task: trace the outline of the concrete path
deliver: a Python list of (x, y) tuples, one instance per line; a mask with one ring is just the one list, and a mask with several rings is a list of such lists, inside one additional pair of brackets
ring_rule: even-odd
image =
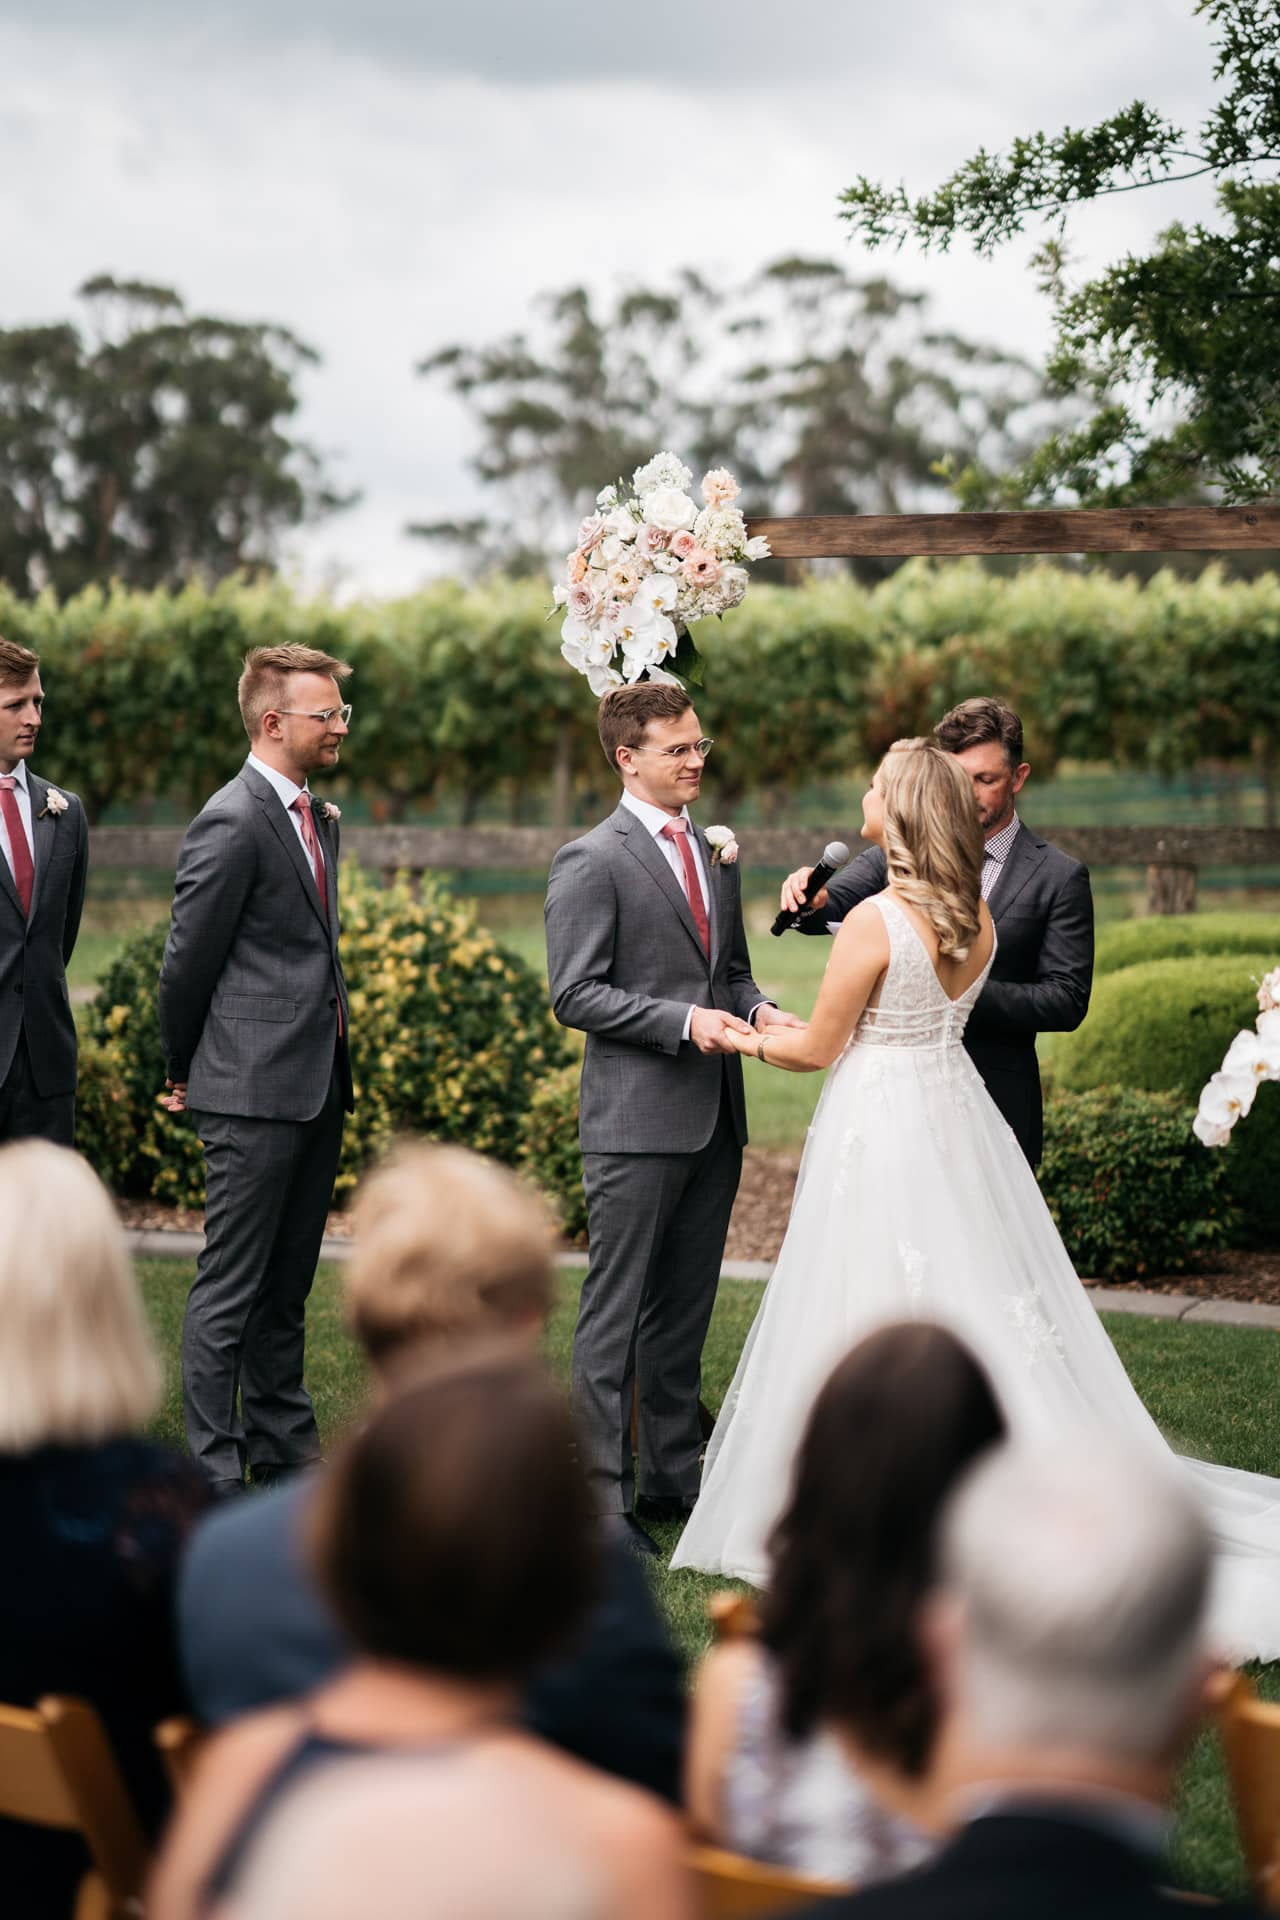
[[(1119, 1288), (1094, 1285), (1088, 1288), (1090, 1299), (1098, 1311), (1130, 1314), (1202, 1324), (1214, 1324), (1280, 1330), (1280, 1306), (1142, 1290), (1133, 1286)], [(203, 1244), (202, 1234), (163, 1229), (129, 1229), (125, 1235), (132, 1254), (142, 1257), (196, 1258)], [(722, 1277), (737, 1281), (766, 1281), (772, 1273), (772, 1262), (726, 1261), (722, 1268)], [(350, 1256), (351, 1240), (327, 1235), (320, 1250), (322, 1259), (340, 1261)], [(561, 1253), (557, 1262), (566, 1268), (584, 1265), (584, 1253)]]

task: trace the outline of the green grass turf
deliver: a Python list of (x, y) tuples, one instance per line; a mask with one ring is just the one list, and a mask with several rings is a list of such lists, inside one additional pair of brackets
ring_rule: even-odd
[[(1112, 1316), (1104, 1321), (1141, 1396), (1178, 1450), (1252, 1470), (1280, 1475), (1280, 1435), (1274, 1417), (1280, 1337), (1270, 1332)], [(1244, 1876), (1217, 1742), (1206, 1734), (1197, 1743), (1182, 1774), (1176, 1866), (1180, 1883), (1220, 1896), (1244, 1890)], [(329, 1448), (360, 1411), (366, 1391), (365, 1367), (342, 1327), (339, 1268), (321, 1266), (309, 1309), (307, 1371), (324, 1445)], [(154, 1426), (158, 1435), (182, 1445), (178, 1354), (182, 1311), (193, 1268), (190, 1262), (154, 1258), (138, 1264), (149, 1316), (166, 1360), (166, 1400)], [(704, 1398), (714, 1412), (719, 1408), (763, 1290), (757, 1285), (725, 1281), (721, 1288), (704, 1356)], [(707, 1646), (706, 1598), (728, 1582), (658, 1565), (654, 1569), (655, 1591), (690, 1660)], [(566, 1384), (580, 1272), (566, 1272), (546, 1340), (550, 1364)], [(1263, 1694), (1280, 1700), (1280, 1663), (1255, 1670)], [(652, 1529), (667, 1554), (674, 1548), (679, 1529), (673, 1524)]]

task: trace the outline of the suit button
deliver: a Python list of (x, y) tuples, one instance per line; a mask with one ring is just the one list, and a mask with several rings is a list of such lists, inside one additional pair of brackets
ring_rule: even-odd
[(338, 1004), (336, 997), (332, 997), (329, 1002), (330, 1008), (336, 1008)]

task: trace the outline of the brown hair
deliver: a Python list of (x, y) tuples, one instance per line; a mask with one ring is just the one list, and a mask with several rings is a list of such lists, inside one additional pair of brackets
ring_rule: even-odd
[(547, 1373), (527, 1357), (490, 1349), (420, 1380), (384, 1405), (349, 1442), (323, 1489), (316, 1514), (312, 1545), (318, 1572), (345, 1629), (370, 1656), (478, 1680), (518, 1680), (572, 1638), (595, 1594), (598, 1529), (574, 1452), (568, 1404)]
[(941, 1326), (916, 1322), (888, 1325), (860, 1341), (830, 1375), (812, 1409), (797, 1457), (789, 1502), (770, 1539), (772, 1574), (763, 1608), (763, 1637), (782, 1673), (784, 1726), (792, 1738), (804, 1738), (822, 1718), (844, 1723), (869, 1752), (886, 1757), (912, 1776), (925, 1771), (938, 1718), (918, 1640), (918, 1607), (934, 1578), (937, 1522), (947, 1496), (972, 1460), (1005, 1435), (1005, 1420), (984, 1369), (960, 1341)]
[(553, 1229), (547, 1210), (535, 1194), (505, 1168), (463, 1148), (419, 1142), (401, 1142), (362, 1182), (354, 1208), (355, 1244), (343, 1283), (350, 1327), (376, 1365), (428, 1341), (503, 1330), (521, 1319), (546, 1318), (553, 1303)]
[(337, 681), (345, 680), (351, 673), (350, 665), (320, 650), (291, 643), (277, 646), (252, 648), (244, 657), (244, 668), (238, 684), (238, 702), (243, 724), (251, 741), (257, 738), (265, 715), (286, 698), (289, 675), (301, 673), (314, 673), (332, 676)]
[(10, 641), (0, 635), (0, 684), (26, 681), (39, 667), (39, 655), (16, 642)]
[(904, 900), (923, 914), (937, 935), (939, 956), (964, 961), (982, 924), (979, 911), (983, 844), (981, 826), (970, 780), (953, 756), (928, 738), (898, 740), (890, 747), (879, 770), (883, 809), (883, 835), (889, 881)]
[(606, 757), (612, 767), (618, 771), (617, 750), (622, 745), (633, 747), (641, 745), (649, 722), (653, 720), (676, 720), (692, 708), (691, 698), (683, 687), (644, 681), (631, 686), (612, 689), (601, 699), (598, 717), (599, 738)]
[(974, 746), (997, 741), (1002, 747), (1012, 770), (1022, 764), (1024, 747), (1022, 723), (1018, 713), (995, 697), (981, 696), (966, 700), (949, 711), (934, 727), (934, 738), (947, 753), (957, 754)]

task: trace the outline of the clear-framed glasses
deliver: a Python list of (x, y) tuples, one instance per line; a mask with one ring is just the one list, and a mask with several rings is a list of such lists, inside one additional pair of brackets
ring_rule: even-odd
[(344, 724), (349, 726), (354, 708), (350, 702), (339, 707), (322, 710), (307, 710), (281, 709), (277, 710), (280, 714), (312, 718), (326, 725), (330, 724), (337, 716)]
[(668, 747), (655, 747), (633, 746), (630, 751), (655, 753), (674, 763), (684, 762), (692, 752), (704, 760), (708, 757), (714, 744), (714, 738), (704, 737), (692, 743), (683, 743)]

